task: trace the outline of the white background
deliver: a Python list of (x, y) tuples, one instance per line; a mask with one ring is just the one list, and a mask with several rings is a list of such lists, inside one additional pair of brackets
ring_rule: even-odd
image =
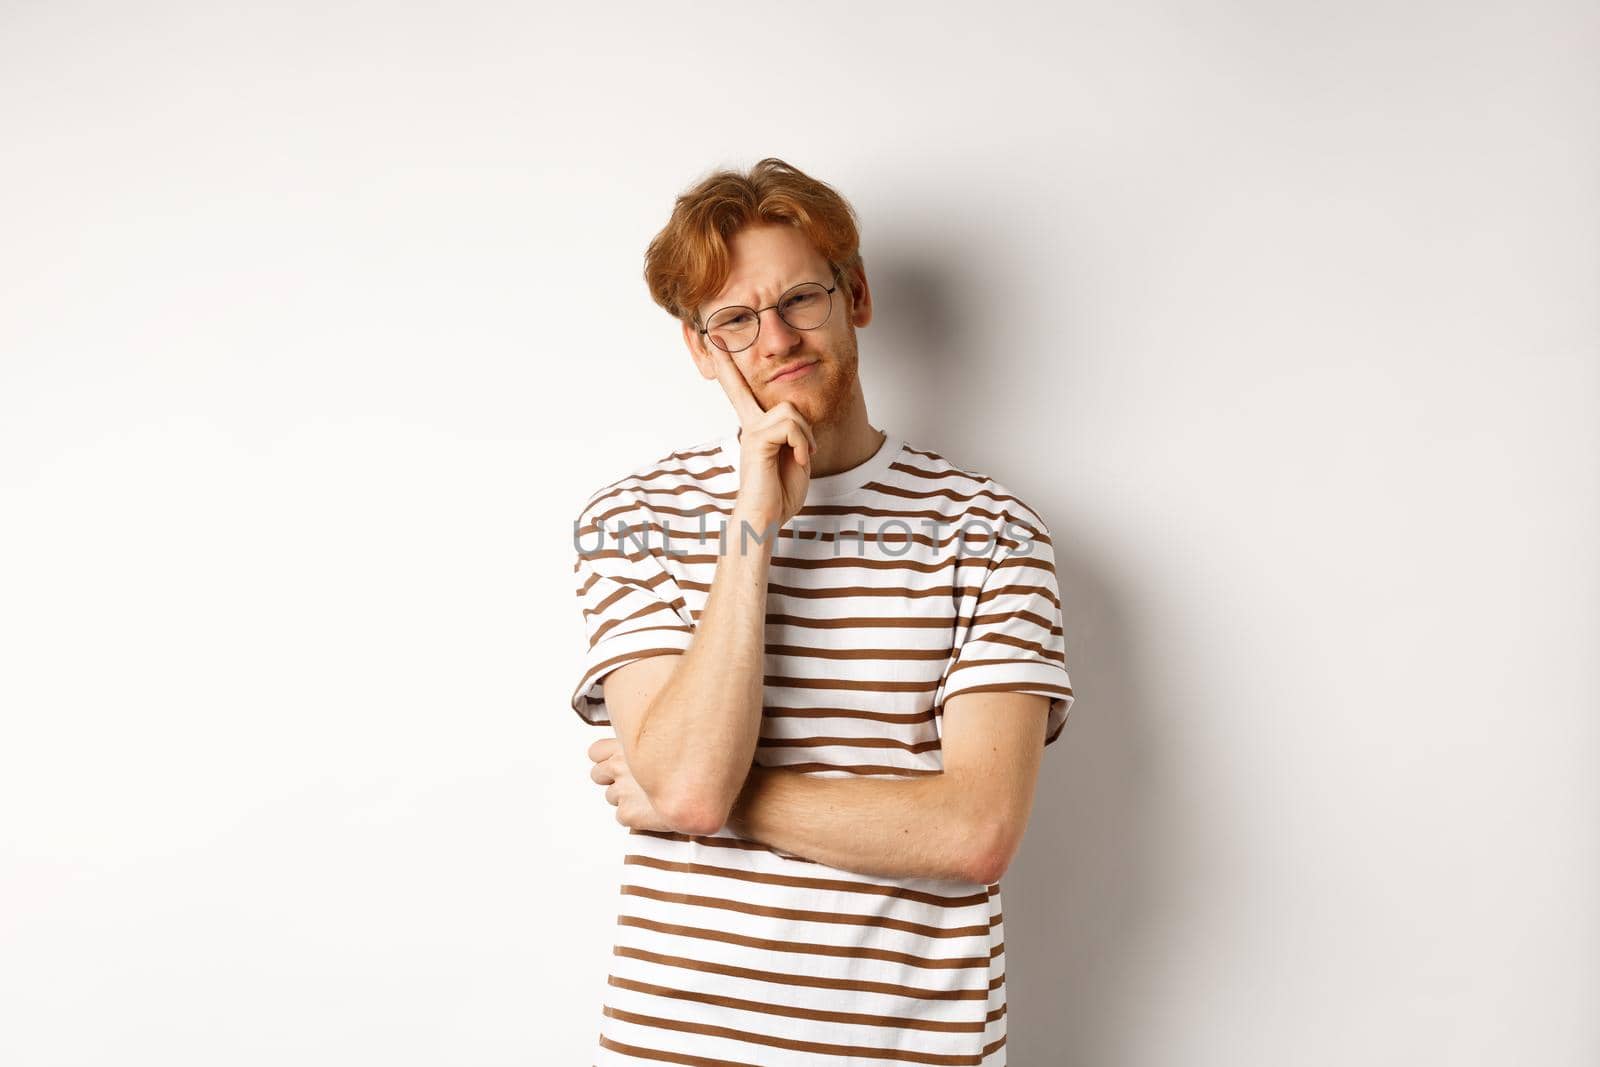
[(712, 167), (778, 155), (836, 185), (858, 208), (878, 318), (859, 337), (872, 422), (1009, 484), (1055, 529), (1077, 706), (1047, 760), (1023, 854), (1005, 878), (1013, 1064), (1100, 1067), (1594, 1063), (1600, 1054), (1600, 843), (1595, 765), (1600, 598), (1600, 122), (1600, 18), (1590, 3), (1508, 3), (959, 4), (297, 5), (5, 3), (0, 16), (0, 1059), (9, 1065), (588, 1064), (605, 989), (623, 831), (587, 774), (590, 728), (567, 707), (583, 631), (571, 585), (571, 519), (591, 492), (640, 463), (732, 429), (732, 413), (643, 288), (640, 256), (680, 191)]

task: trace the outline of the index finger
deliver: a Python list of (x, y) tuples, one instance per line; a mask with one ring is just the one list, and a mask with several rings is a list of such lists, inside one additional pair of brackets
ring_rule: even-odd
[(742, 373), (733, 362), (731, 355), (713, 342), (707, 345), (711, 353), (718, 381), (736, 412), (743, 428), (750, 428), (765, 411), (754, 395)]

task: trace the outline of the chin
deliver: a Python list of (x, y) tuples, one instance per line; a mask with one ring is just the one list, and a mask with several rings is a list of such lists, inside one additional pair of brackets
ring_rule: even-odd
[(769, 383), (763, 406), (769, 409), (776, 404), (786, 400), (793, 404), (803, 417), (814, 427), (830, 425), (837, 415), (848, 395), (848, 386), (841, 388), (836, 378), (838, 366), (828, 360), (819, 358), (817, 365), (805, 378), (791, 382)]

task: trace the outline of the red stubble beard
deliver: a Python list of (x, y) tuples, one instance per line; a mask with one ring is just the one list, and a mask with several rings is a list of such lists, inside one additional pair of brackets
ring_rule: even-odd
[(790, 401), (814, 429), (833, 426), (843, 419), (856, 384), (858, 375), (858, 356), (856, 340), (852, 327), (837, 345), (821, 352), (802, 351), (798, 357), (817, 360), (816, 365), (806, 374), (791, 384), (786, 382), (766, 382), (756, 393), (765, 410), (784, 400)]

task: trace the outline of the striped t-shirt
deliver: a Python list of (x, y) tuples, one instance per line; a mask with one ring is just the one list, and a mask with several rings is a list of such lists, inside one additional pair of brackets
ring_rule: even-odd
[[(725, 828), (710, 836), (630, 830), (620, 873), (620, 911), (593, 1064), (796, 1065), (938, 1064), (1000, 1067), (1006, 1063), (1006, 964), (1000, 885), (931, 878), (892, 879), (848, 872), (739, 837)], [(1040, 516), (999, 483), (890, 434), (872, 457), (851, 469), (811, 479), (804, 508), (780, 529), (771, 556), (767, 599), (763, 720), (755, 762), (825, 777), (939, 775), (943, 704), (958, 692), (1017, 691), (1050, 697), (1045, 745), (1059, 736), (1073, 699), (1066, 667), (1060, 598), (1049, 531)], [(740, 481), (738, 429), (722, 437), (660, 458), (595, 492), (575, 523), (576, 585), (590, 642), (571, 703), (586, 723), (610, 726), (603, 684), (605, 673), (640, 658), (686, 651), (706, 602)], [(727, 551), (738, 551), (738, 528), (729, 528)]]

